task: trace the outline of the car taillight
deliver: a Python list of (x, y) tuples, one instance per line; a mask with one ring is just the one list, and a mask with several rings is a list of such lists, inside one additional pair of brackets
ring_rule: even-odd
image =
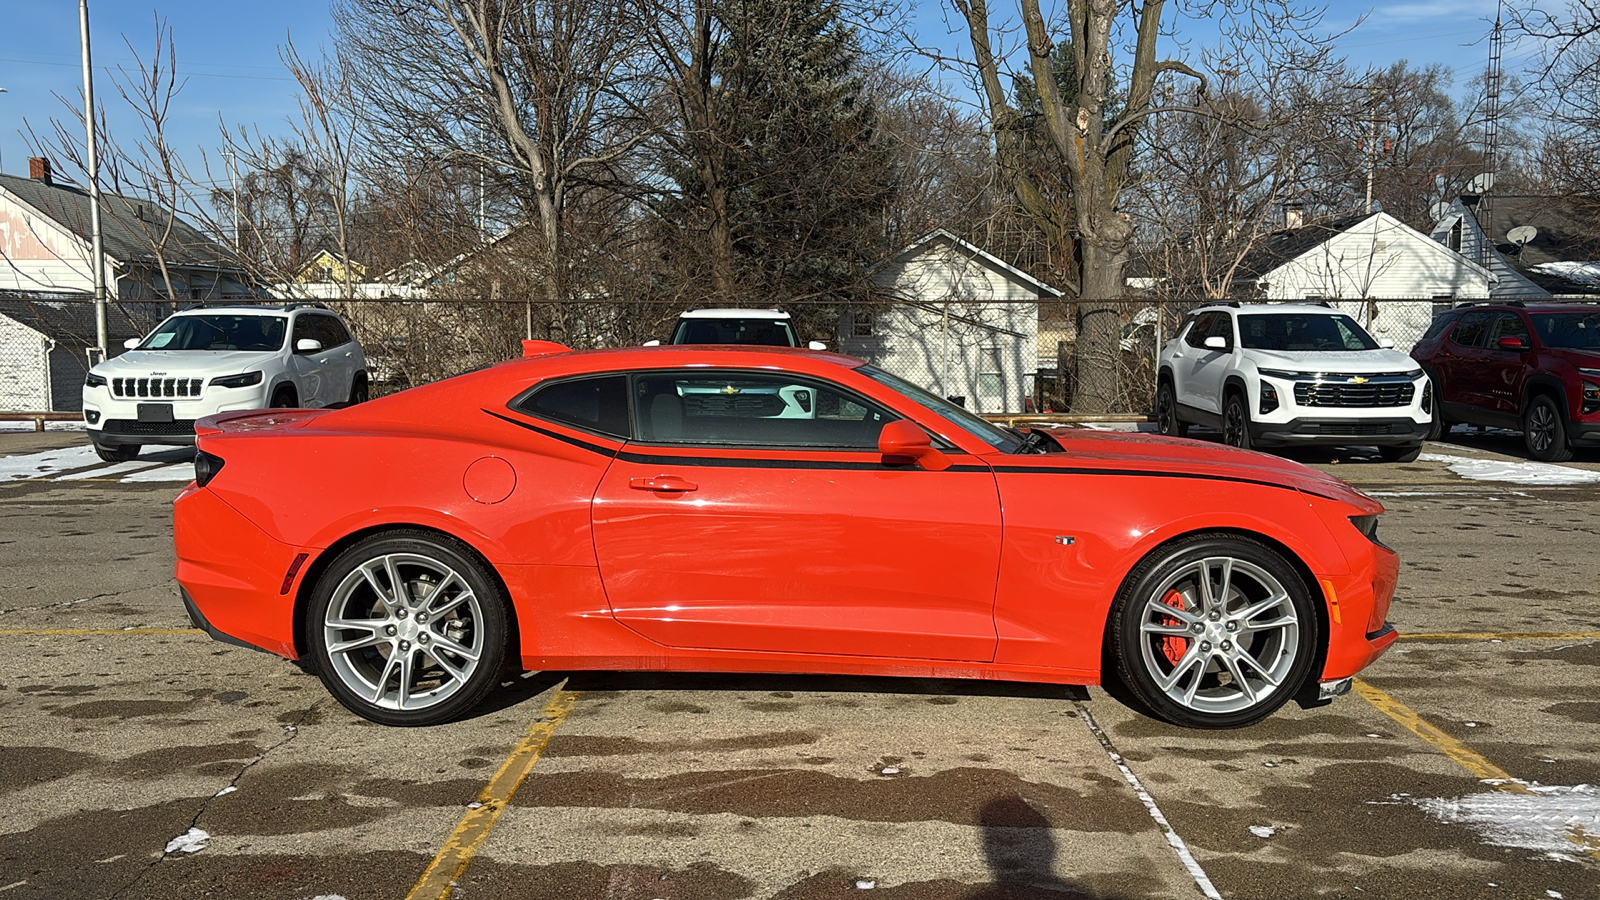
[(205, 487), (221, 470), (226, 462), (221, 457), (202, 451), (197, 451), (194, 458), (195, 478), (196, 484), (200, 487)]

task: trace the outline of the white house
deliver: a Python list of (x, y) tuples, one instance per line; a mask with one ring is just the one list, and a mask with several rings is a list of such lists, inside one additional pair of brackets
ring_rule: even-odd
[[(147, 200), (101, 193), (102, 266), (108, 299), (137, 300), (141, 299), (192, 300), (248, 298), (256, 295), (242, 266), (232, 254), (179, 217)], [(47, 158), (30, 158), (30, 178), (0, 174), (0, 292), (29, 295), (41, 293), (92, 293), (94, 278), (89, 197), (85, 190), (55, 181)], [(164, 261), (168, 277), (160, 272)]]
[(1038, 369), (1039, 300), (1060, 299), (1061, 292), (943, 229), (932, 232), (875, 266), (871, 283), (884, 302), (843, 312), (839, 325), (839, 351), (868, 360), (872, 365), (943, 396), (962, 399), (968, 409), (983, 413), (1022, 412), (1033, 391), (1033, 378)]
[[(1321, 300), (1352, 314), (1377, 337), (1388, 337), (1403, 349), (1413, 346), (1432, 320), (1434, 304), (1489, 298), (1492, 278), (1489, 270), (1381, 211), (1306, 225), (1273, 234), (1243, 265), (1260, 298), (1270, 300)], [(1405, 300), (1414, 302), (1365, 303), (1369, 300)]]
[[(80, 297), (61, 296), (57, 298), (0, 299), (0, 412), (80, 411), (84, 379), (88, 371), (88, 349), (96, 345), (96, 328), (93, 304)], [(112, 355), (121, 354), (123, 340), (145, 334), (165, 316), (164, 304), (112, 305), (107, 308), (108, 336)]]

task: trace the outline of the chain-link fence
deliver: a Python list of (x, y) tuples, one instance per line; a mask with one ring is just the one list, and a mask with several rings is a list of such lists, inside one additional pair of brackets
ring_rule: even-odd
[[(1181, 327), (1186, 313), (1204, 302), (1137, 299), (1101, 301), (1053, 300), (1022, 302), (903, 302), (851, 305), (809, 304), (789, 307), (801, 343), (815, 340), (986, 414), (1144, 414), (1150, 410), (1159, 350)], [(552, 340), (578, 349), (639, 345), (651, 340), (668, 341), (683, 304), (660, 302), (546, 302), (522, 300), (328, 300), (326, 304), (346, 319), (365, 351), (374, 396), (473, 370), (519, 355), (522, 338)], [(78, 298), (0, 299), (0, 412), (76, 410), (95, 337), (93, 305)], [(1447, 300), (1390, 299), (1329, 302), (1405, 352), (1418, 340)], [(168, 302), (119, 302), (108, 305), (111, 355), (121, 353), (124, 338), (145, 334), (174, 309)]]

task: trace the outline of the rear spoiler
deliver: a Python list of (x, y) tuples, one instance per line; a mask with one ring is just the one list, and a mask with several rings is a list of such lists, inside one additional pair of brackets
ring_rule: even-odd
[(198, 438), (228, 432), (277, 429), (282, 427), (297, 425), (331, 411), (322, 409), (283, 409), (279, 408), (223, 412), (204, 417), (195, 423), (195, 432)]
[(526, 359), (561, 353), (571, 352), (571, 348), (556, 342), (541, 340), (524, 340), (521, 342), (522, 348), (522, 358)]

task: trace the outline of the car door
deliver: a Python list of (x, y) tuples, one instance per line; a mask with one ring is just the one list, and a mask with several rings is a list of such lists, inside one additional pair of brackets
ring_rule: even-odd
[[(593, 503), (593, 534), (600, 571), (614, 616), (633, 630), (666, 646), (714, 650), (975, 661), (992, 661), (996, 643), (993, 609), (1002, 528), (993, 472), (975, 458), (951, 451), (956, 464), (940, 472), (886, 461), (876, 447), (883, 424), (902, 417), (848, 389), (824, 381), (780, 373), (700, 368), (632, 376), (633, 437), (605, 475)], [(792, 403), (807, 414), (785, 415)]]
[(1494, 409), (1488, 397), (1488, 382), (1485, 376), (1485, 368), (1489, 355), (1487, 348), (1488, 336), (1497, 314), (1489, 311), (1473, 311), (1463, 315), (1444, 342), (1437, 366), (1443, 383), (1444, 400), (1450, 404), (1458, 404), (1467, 408), (1454, 414), (1469, 417)]
[[(1185, 354), (1188, 370), (1184, 378), (1187, 399), (1181, 401), (1192, 407), (1216, 414), (1221, 413), (1221, 388), (1234, 344), (1232, 317), (1222, 311), (1203, 314), (1185, 339), (1188, 344)], [(1205, 340), (1210, 337), (1222, 337), (1227, 343), (1227, 348), (1222, 350), (1205, 347)]]
[(289, 368), (297, 389), (299, 405), (304, 408), (317, 408), (323, 405), (322, 396), (326, 365), (323, 351), (303, 351), (299, 349), (299, 341), (306, 339), (321, 341), (314, 317), (311, 313), (301, 313), (294, 318), (291, 332)]
[(1518, 415), (1522, 384), (1527, 367), (1525, 363), (1529, 350), (1510, 350), (1499, 347), (1499, 339), (1508, 337), (1521, 338), (1524, 347), (1531, 349), (1531, 339), (1527, 325), (1520, 315), (1509, 311), (1498, 313), (1489, 331), (1481, 373), (1482, 385), (1489, 408), (1503, 414)]
[(324, 346), (323, 406), (346, 402), (349, 398), (349, 392), (357, 367), (357, 345), (341, 321), (332, 314), (314, 314), (315, 323), (314, 330), (324, 337), (319, 338)]

